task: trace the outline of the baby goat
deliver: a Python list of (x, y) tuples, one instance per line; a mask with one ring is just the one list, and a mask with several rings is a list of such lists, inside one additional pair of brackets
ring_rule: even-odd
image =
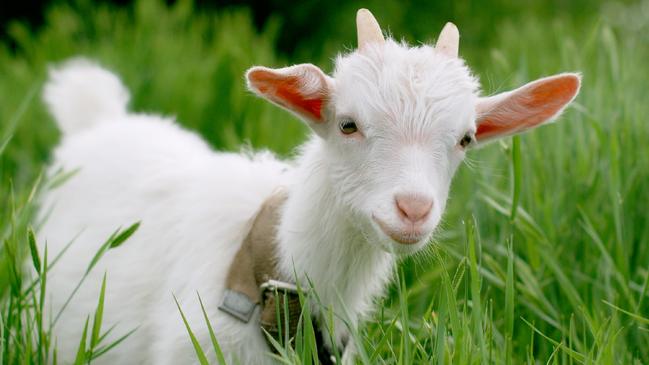
[[(336, 318), (331, 335), (323, 325), (323, 305), (356, 327), (389, 282), (397, 256), (415, 252), (427, 244), (443, 213), (452, 177), (468, 149), (497, 138), (524, 132), (556, 117), (575, 98), (580, 86), (580, 75), (568, 73), (540, 79), (515, 90), (480, 98), (478, 82), (458, 54), (459, 33), (453, 24), (446, 24), (435, 45), (411, 47), (384, 37), (372, 13), (363, 9), (357, 13), (358, 50), (337, 57), (332, 77), (310, 63), (277, 69), (253, 67), (246, 74), (249, 90), (299, 116), (314, 132), (293, 162), (278, 161), (271, 153), (245, 154), (214, 152), (199, 136), (178, 126), (169, 118), (128, 112), (128, 92), (115, 75), (87, 61), (75, 60), (52, 72), (43, 95), (62, 132), (63, 140), (55, 151), (54, 168), (79, 171), (60, 188), (46, 194), (43, 211), (49, 216), (38, 235), (48, 243), (51, 258), (76, 236), (76, 240), (53, 269), (48, 280), (54, 314), (60, 309), (100, 244), (118, 227), (141, 221), (141, 227), (126, 244), (105, 254), (55, 326), (59, 353), (66, 361), (73, 358), (86, 317), (95, 309), (102, 276), (108, 274), (103, 328), (113, 327), (113, 339), (135, 327), (138, 331), (98, 361), (108, 364), (180, 364), (197, 362), (171, 293), (176, 296), (203, 348), (211, 348), (209, 336), (195, 293), (199, 292), (226, 358), (245, 364), (272, 363), (269, 344), (262, 330), (258, 287), (238, 290), (235, 282), (258, 268), (238, 255), (261, 255), (247, 249), (258, 226), (266, 223), (269, 233), (255, 235), (270, 248), (268, 260), (273, 269), (262, 281), (271, 288), (311, 282), (320, 302), (311, 308), (326, 353), (345, 346), (348, 337), (345, 322)], [(263, 204), (281, 194), (262, 224), (255, 219)], [(344, 350), (346, 359), (352, 359), (353, 343)], [(260, 284), (260, 280), (246, 278), (247, 283)]]

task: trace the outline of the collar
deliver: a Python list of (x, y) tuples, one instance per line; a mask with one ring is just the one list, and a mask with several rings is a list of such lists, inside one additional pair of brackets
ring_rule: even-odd
[[(277, 353), (271, 339), (282, 345), (295, 338), (302, 313), (302, 306), (295, 283), (281, 280), (282, 276), (278, 268), (277, 241), (277, 227), (280, 220), (281, 208), (289, 195), (281, 189), (266, 200), (257, 214), (249, 231), (230, 266), (226, 280), (224, 298), (218, 309), (246, 323), (250, 321), (257, 307), (260, 307), (260, 328), (273, 352)], [(335, 358), (324, 343), (324, 333), (317, 324), (316, 320), (310, 318), (314, 327), (319, 360), (321, 364), (335, 364)]]

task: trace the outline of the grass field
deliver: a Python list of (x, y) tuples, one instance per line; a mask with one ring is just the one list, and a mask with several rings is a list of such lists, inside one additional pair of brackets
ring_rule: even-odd
[[(494, 8), (454, 7), (453, 19), (464, 32), (460, 52), (481, 78), (485, 94), (505, 90), (542, 76), (563, 71), (583, 72), (583, 91), (559, 122), (471, 153), (455, 180), (442, 230), (430, 250), (401, 262), (398, 279), (373, 319), (355, 334), (361, 346), (359, 362), (398, 364), (450, 363), (455, 364), (649, 364), (649, 225), (647, 219), (649, 189), (649, 105), (644, 94), (649, 80), (649, 1), (623, 4), (603, 3), (583, 16), (529, 11), (504, 17)], [(258, 33), (245, 10), (210, 13), (196, 12), (188, 2), (179, 2), (171, 8), (146, 0), (127, 10), (92, 6), (86, 2), (51, 8), (45, 27), (35, 34), (17, 23), (9, 28), (17, 49), (0, 44), (0, 282), (2, 324), (0, 362), (10, 364), (38, 363), (54, 353), (54, 341), (39, 319), (43, 310), (40, 290), (25, 290), (27, 279), (20, 274), (23, 260), (30, 260), (29, 230), (39, 228), (34, 216), (38, 192), (52, 183), (41, 180), (43, 169), (59, 135), (39, 99), (47, 65), (78, 54), (94, 58), (121, 74), (133, 94), (132, 109), (175, 115), (185, 125), (200, 132), (217, 149), (234, 150), (244, 142), (289, 156), (307, 130), (290, 116), (245, 92), (242, 74), (252, 64), (279, 66), (292, 62), (313, 62), (330, 71), (332, 54), (318, 54), (324, 50), (344, 50), (353, 46), (353, 10), (346, 15), (345, 36), (339, 36), (342, 25), (330, 24), (332, 38), (320, 37), (319, 52), (308, 52), (307, 41), (291, 56), (274, 50), (281, 22), (276, 18)], [(395, 35), (420, 40), (421, 24), (409, 26), (394, 14)], [(428, 38), (432, 40), (443, 24), (444, 14), (436, 14)], [(299, 352), (286, 355), (289, 362), (310, 362)], [(481, 33), (490, 19), (497, 19), (487, 34)], [(377, 12), (380, 22), (389, 27), (391, 20)], [(308, 53), (318, 59), (300, 59)]]

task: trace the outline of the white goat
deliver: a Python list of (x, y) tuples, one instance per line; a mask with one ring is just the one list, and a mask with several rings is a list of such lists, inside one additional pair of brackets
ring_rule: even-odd
[[(348, 318), (354, 326), (371, 310), (373, 299), (381, 295), (391, 276), (397, 255), (413, 253), (426, 245), (444, 210), (451, 181), (468, 148), (492, 139), (525, 131), (557, 116), (579, 91), (580, 77), (576, 74), (562, 74), (534, 81), (518, 89), (489, 97), (478, 97), (478, 82), (457, 54), (459, 36), (454, 24), (446, 24), (435, 46), (410, 47), (383, 36), (375, 18), (365, 9), (357, 14), (359, 49), (337, 57), (333, 76), (329, 76), (309, 63), (278, 69), (252, 67), (246, 75), (250, 90), (298, 115), (314, 132), (294, 162), (279, 161), (268, 151), (252, 155), (214, 152), (199, 136), (178, 126), (171, 118), (127, 112), (128, 92), (115, 75), (85, 60), (72, 61), (52, 71), (43, 95), (64, 136), (55, 152), (53, 168), (80, 169), (68, 182), (45, 196), (43, 212), (50, 213), (38, 236), (48, 243), (51, 258), (75, 236), (77, 240), (54, 267), (48, 280), (53, 314), (59, 310), (99, 246), (117, 227), (141, 221), (141, 227), (128, 242), (104, 256), (55, 326), (59, 355), (69, 361), (74, 355), (86, 317), (95, 311), (102, 276), (107, 273), (105, 328), (113, 326), (112, 339), (136, 327), (136, 333), (97, 361), (108, 364), (179, 364), (196, 362), (193, 349), (172, 297), (175, 293), (201, 345), (211, 348), (208, 334), (195, 293), (200, 293), (225, 355), (244, 364), (271, 363), (268, 345), (259, 327), (258, 311), (247, 324), (218, 309), (223, 299), (227, 272), (262, 203), (280, 188), (288, 193), (277, 229), (278, 269), (286, 279), (311, 280), (322, 303)], [(344, 342), (347, 327), (338, 319), (333, 336), (338, 347)], [(318, 318), (320, 307), (312, 308)]]

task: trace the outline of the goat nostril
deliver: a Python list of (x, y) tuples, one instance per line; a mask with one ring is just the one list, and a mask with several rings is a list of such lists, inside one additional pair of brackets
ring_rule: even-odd
[(429, 214), (432, 208), (433, 203), (432, 199), (427, 198), (417, 195), (397, 195), (395, 198), (398, 211), (401, 216), (411, 222), (416, 223), (426, 218)]

